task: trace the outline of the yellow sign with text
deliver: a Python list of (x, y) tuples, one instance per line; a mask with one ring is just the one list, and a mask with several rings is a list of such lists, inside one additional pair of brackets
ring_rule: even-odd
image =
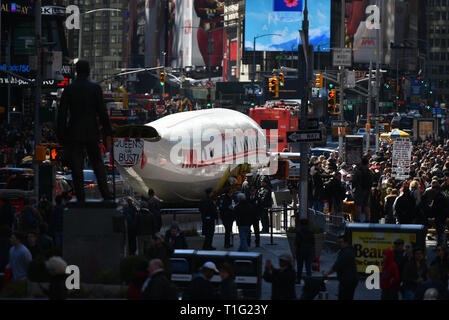
[(352, 245), (355, 252), (356, 264), (358, 272), (365, 273), (367, 266), (372, 265), (376, 265), (381, 268), (383, 260), (383, 251), (386, 249), (393, 249), (395, 239), (402, 239), (406, 245), (406, 243), (411, 243), (414, 245), (416, 242), (416, 234), (414, 233), (379, 232), (362, 232), (352, 231)]

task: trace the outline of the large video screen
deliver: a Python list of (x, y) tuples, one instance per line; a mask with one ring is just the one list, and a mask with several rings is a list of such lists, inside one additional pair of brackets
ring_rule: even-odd
[[(298, 46), (301, 42), (298, 30), (302, 29), (304, 0), (246, 0), (245, 15), (245, 50), (252, 51), (253, 45), (254, 37), (258, 37), (256, 40), (256, 51), (296, 51)], [(309, 35), (309, 43), (314, 45), (315, 51), (330, 51), (331, 0), (314, 0), (308, 1)], [(266, 34), (279, 34), (274, 35), (259, 37)]]

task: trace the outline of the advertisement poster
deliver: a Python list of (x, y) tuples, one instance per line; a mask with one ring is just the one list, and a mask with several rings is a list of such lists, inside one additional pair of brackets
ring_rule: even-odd
[(419, 134), (419, 138), (424, 141), (425, 140), (429, 137), (433, 137), (433, 121), (420, 121), (418, 122)]
[(346, 154), (346, 161), (347, 165), (352, 166), (353, 164), (357, 165), (361, 163), (361, 161), (363, 153), (363, 136), (346, 136), (346, 150), (345, 148)]
[[(302, 43), (298, 31), (301, 27), (303, 19), (303, 12), (304, 0), (246, 0), (245, 11), (245, 50), (253, 51), (254, 37), (260, 36), (266, 34), (279, 34), (256, 38), (256, 51), (296, 51), (299, 43)], [(313, 1), (308, 1), (309, 20), (310, 24), (309, 29), (309, 43), (314, 45), (314, 50), (318, 52), (318, 45), (320, 51), (330, 52), (331, 0), (315, 0)]]
[(221, 66), (223, 58), (223, 27), (224, 1), (212, 0), (170, 0), (169, 5), (169, 14), (168, 59), (170, 66), (176, 68), (190, 66)]
[(392, 177), (398, 180), (405, 180), (409, 178), (410, 172), (411, 157), (412, 147), (413, 146), (410, 139), (396, 139), (393, 141), (392, 160)]
[(416, 243), (416, 233), (405, 233), (383, 232), (362, 232), (352, 231), (352, 243), (355, 253), (357, 271), (363, 273), (364, 273), (368, 265), (376, 265), (380, 267), (382, 266), (383, 256), (383, 250), (388, 249), (393, 249), (394, 245), (393, 244), (396, 239), (402, 239), (405, 244), (410, 243), (413, 245)]
[[(390, 43), (400, 43), (407, 39), (414, 39), (418, 38), (417, 30), (418, 22), (418, 0), (403, 1), (387, 0), (346, 0), (346, 47), (353, 48), (354, 63), (368, 63), (371, 61), (376, 61), (377, 41), (377, 29), (369, 27), (369, 22), (373, 21), (374, 13), (371, 6), (376, 6), (380, 8), (378, 21), (380, 29), (381, 59), (382, 63), (395, 63), (397, 53), (401, 63), (406, 63), (405, 54), (413, 55), (412, 53), (396, 52), (398, 50), (390, 49)], [(416, 45), (416, 42), (410, 45)]]

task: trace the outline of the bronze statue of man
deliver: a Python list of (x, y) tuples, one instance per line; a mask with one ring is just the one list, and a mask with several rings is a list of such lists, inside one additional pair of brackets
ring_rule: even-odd
[[(107, 178), (106, 169), (104, 164), (99, 146), (100, 138), (103, 138), (107, 145), (109, 151), (112, 130), (103, 97), (102, 89), (99, 85), (88, 80), (90, 69), (88, 61), (84, 60), (79, 60), (76, 64), (76, 79), (63, 91), (57, 114), (57, 125), (56, 134), (59, 141), (64, 147), (64, 156), (72, 171), (72, 177), (76, 196), (79, 203), (83, 203), (85, 199), (83, 170), (84, 168), (84, 150), (86, 151), (90, 162), (96, 175), (99, 189), (104, 200), (112, 200), (112, 195), (107, 185)], [(101, 137), (100, 128), (101, 124), (103, 132), (104, 137)]]

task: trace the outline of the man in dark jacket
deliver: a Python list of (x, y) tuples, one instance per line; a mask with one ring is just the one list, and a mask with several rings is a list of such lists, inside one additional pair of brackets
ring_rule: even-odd
[(440, 270), (438, 266), (433, 266), (428, 269), (428, 280), (418, 285), (418, 286), (415, 292), (415, 300), (423, 300), (425, 292), (432, 287), (438, 291), (438, 300), (449, 300), (449, 293), (447, 287), (441, 280)]
[[(254, 213), (252, 225), (255, 237), (255, 245), (256, 247), (260, 247), (260, 218), (258, 208), (258, 203), (257, 192), (256, 187), (252, 186), (249, 193), (249, 197), (247, 197), (249, 203), (252, 207)], [(248, 247), (252, 246), (251, 245), (251, 231), (250, 229), (248, 236)]]
[(415, 204), (415, 200), (411, 194), (408, 183), (404, 183), (403, 188), (401, 195), (397, 197), (393, 205), (394, 214), (398, 220), (400, 224), (411, 224), (414, 220), (414, 215), (416, 208)]
[(186, 293), (185, 300), (214, 300), (218, 299), (218, 295), (214, 287), (210, 281), (214, 274), (219, 272), (214, 263), (209, 261), (204, 263), (197, 275), (195, 275)]
[(272, 207), (272, 203), (271, 190), (268, 186), (268, 184), (264, 178), (261, 182), (261, 186), (258, 190), (257, 194), (258, 200), (258, 215), (260, 216), (262, 224), (262, 233), (268, 233), (269, 231), (269, 224), (268, 209)]
[(161, 208), (161, 201), (156, 197), (155, 192), (151, 187), (148, 191), (148, 195), (149, 199), (145, 204), (145, 206), (152, 214), (155, 220), (154, 219), (155, 224), (154, 227), (155, 227), (154, 231), (155, 233), (159, 232), (161, 227), (162, 227)]
[(307, 277), (312, 277), (312, 271), (311, 267), (314, 254), (314, 237), (313, 233), (310, 229), (308, 223), (309, 223), (307, 219), (301, 219), (299, 227), (296, 234), (296, 249), (297, 271), (297, 282), (301, 283), (303, 267), (305, 262)]
[(324, 188), (323, 173), (322, 166), (321, 162), (317, 162), (312, 168), (311, 170), (312, 194), (312, 201), (313, 199), (312, 205), (313, 209), (323, 212)]
[(240, 244), (239, 251), (245, 252), (249, 251), (248, 244), (248, 237), (253, 220), (254, 222), (255, 211), (251, 204), (246, 200), (246, 195), (240, 192), (237, 196), (238, 203), (235, 208), (235, 214), (237, 225), (239, 230)]
[(100, 86), (89, 81), (88, 79), (90, 71), (89, 63), (85, 60), (79, 60), (76, 65), (77, 78), (63, 92), (57, 114), (57, 125), (56, 134), (59, 142), (64, 145), (66, 159), (71, 167), (74, 187), (77, 199), (81, 203), (85, 201), (84, 182), (83, 170), (84, 166), (84, 149), (86, 149), (88, 157), (97, 178), (98, 184), (102, 197), (106, 200), (112, 199), (112, 195), (107, 185), (107, 180), (106, 171), (98, 145), (100, 138), (100, 132), (99, 127), (102, 126), (108, 150), (112, 134), (112, 130), (107, 113), (106, 107), (103, 100), (103, 94)]
[(212, 243), (215, 230), (215, 222), (218, 214), (217, 207), (213, 199), (214, 193), (212, 188), (207, 188), (205, 197), (201, 201), (199, 208), (201, 214), (203, 235), (205, 236), (205, 241), (203, 246), (203, 250), (216, 250), (216, 248), (212, 247)]
[(435, 218), (435, 227), (437, 235), (437, 245), (446, 245), (445, 226), (448, 215), (449, 206), (448, 205), (448, 201), (445, 197), (441, 192), (441, 186), (437, 180), (433, 180), (431, 184), (432, 191), (434, 195), (433, 200), (429, 205), (429, 216)]
[(147, 300), (177, 300), (177, 295), (176, 288), (173, 283), (169, 280), (164, 270), (164, 266), (163, 262), (159, 259), (154, 259), (149, 262), (148, 269), (149, 278), (147, 280), (142, 286), (142, 290), (144, 294), (144, 298)]
[(263, 279), (268, 282), (272, 283), (272, 291), (271, 300), (292, 300), (296, 299), (295, 282), (296, 275), (293, 269), (292, 265), (293, 259), (289, 254), (282, 254), (279, 259), (279, 263), (280, 267), (279, 269), (274, 268), (271, 262), (268, 258), (265, 265), (265, 271), (263, 275)]
[(225, 231), (224, 244), (224, 248), (231, 248), (231, 236), (234, 219), (234, 210), (235, 204), (232, 197), (233, 193), (232, 189), (228, 189), (225, 193), (220, 200), (220, 211), (221, 219), (223, 223)]
[(360, 219), (362, 208), (365, 215), (365, 222), (370, 222), (370, 213), (369, 200), (370, 192), (373, 180), (372, 175), (368, 167), (369, 162), (367, 157), (363, 157), (361, 164), (354, 173), (352, 182), (353, 190), (353, 194), (355, 202), (355, 221), (360, 223)]
[(358, 277), (355, 260), (355, 255), (353, 247), (349, 243), (349, 241), (345, 235), (338, 236), (338, 243), (340, 247), (340, 251), (338, 253), (337, 259), (333, 266), (330, 270), (323, 272), (323, 275), (326, 277), (334, 272), (337, 272), (337, 276), (339, 283), (338, 300), (353, 300), (355, 291), (358, 281)]
[(398, 267), (399, 272), (401, 281), (402, 281), (402, 275), (405, 264), (407, 260), (405, 256), (404, 244), (404, 240), (400, 238), (399, 238), (394, 241), (394, 247), (393, 251), (394, 255), (394, 260)]

